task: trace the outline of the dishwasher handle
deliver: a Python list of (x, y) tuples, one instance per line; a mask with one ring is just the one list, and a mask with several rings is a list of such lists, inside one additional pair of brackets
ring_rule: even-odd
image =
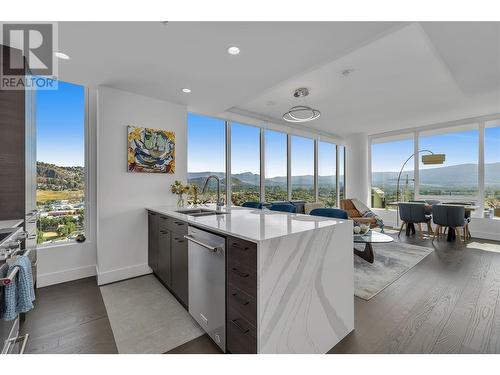
[(213, 252), (217, 252), (219, 249), (219, 247), (215, 247), (204, 243), (200, 241), (189, 235), (184, 235), (183, 237), (189, 241), (190, 241), (199, 245)]

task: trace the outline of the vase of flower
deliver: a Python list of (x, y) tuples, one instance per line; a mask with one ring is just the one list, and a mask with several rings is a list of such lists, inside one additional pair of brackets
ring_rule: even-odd
[(171, 192), (177, 195), (178, 196), (177, 203), (177, 207), (180, 208), (184, 207), (185, 204), (184, 199), (184, 193), (187, 193), (189, 190), (189, 186), (185, 185), (183, 185), (181, 181), (176, 180), (171, 186)]
[(184, 197), (182, 193), (180, 193), (179, 195), (178, 193), (177, 207), (179, 208), (183, 208), (185, 204)]

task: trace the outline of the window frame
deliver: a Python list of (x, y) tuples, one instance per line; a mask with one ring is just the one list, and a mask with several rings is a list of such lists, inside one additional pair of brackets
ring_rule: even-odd
[[(486, 123), (500, 120), (500, 114), (488, 115), (435, 124), (414, 128), (376, 134), (369, 136), (369, 172), (371, 177), (372, 173), (372, 150), (371, 145), (378, 139), (409, 134), (413, 134), (414, 146), (414, 153), (418, 152), (420, 145), (420, 137), (422, 133), (434, 130), (444, 130), (448, 129), (453, 133), (453, 129), (462, 126), (471, 125), (471, 129), (478, 130), (478, 191), (476, 196), (454, 196), (445, 198), (448, 201), (462, 201), (464, 200), (474, 202), (478, 209), (474, 212), (473, 217), (484, 218), (485, 177), (485, 133)], [(419, 189), (420, 181), (419, 177), (420, 167), (419, 157), (414, 157), (414, 195), (416, 200), (423, 199), (443, 199), (443, 196), (433, 195), (424, 195), (420, 194)], [(370, 177), (370, 183), (369, 190), (370, 192), (372, 187)]]
[[(84, 131), (84, 181), (85, 185), (84, 192), (84, 231), (85, 239), (84, 243), (78, 242), (74, 239), (54, 243), (46, 242), (48, 243), (37, 244), (37, 249), (44, 249), (55, 248), (63, 246), (68, 246), (90, 244), (94, 242), (95, 238), (95, 231), (93, 227), (94, 222), (90, 220), (93, 214), (94, 190), (92, 187), (95, 180), (95, 171), (93, 165), (95, 161), (91, 149), (93, 145), (92, 139), (95, 137), (95, 129), (90, 126), (90, 119), (91, 115), (90, 110), (90, 90), (87, 86), (76, 84), (72, 82), (65, 81), (65, 82), (76, 85), (82, 86), (84, 91)], [(95, 107), (91, 109), (95, 112)], [(37, 105), (36, 100), (35, 102), (35, 108)], [(38, 191), (38, 187), (37, 185), (36, 191)]]

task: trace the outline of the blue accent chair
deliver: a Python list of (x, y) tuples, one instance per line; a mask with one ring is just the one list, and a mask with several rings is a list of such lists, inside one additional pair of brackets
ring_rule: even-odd
[(286, 203), (279, 203), (277, 204), (273, 204), (268, 207), (270, 210), (284, 212), (292, 213), (296, 213), (296, 206), (292, 205), (294, 204)]
[(253, 201), (247, 201), (242, 204), (242, 208), (243, 207), (249, 208), (262, 209), (262, 203)]
[(347, 212), (341, 209), (331, 208), (318, 208), (311, 210), (310, 215), (327, 217), (341, 219), (348, 219), (348, 215)]
[(437, 226), (433, 239), (441, 233), (441, 229), (447, 227), (449, 228), (448, 235), (448, 240), (451, 241), (455, 233), (460, 241), (460, 233), (459, 228), (463, 229), (464, 244), (470, 236), (468, 225), (470, 220), (465, 215), (465, 206), (455, 205), (436, 204), (432, 206), (433, 217), (433, 221)]
[(399, 203), (398, 206), (400, 219), (402, 222), (400, 230), (398, 234), (399, 237), (404, 226), (406, 226), (406, 234), (410, 236), (411, 232), (415, 233), (415, 229), (414, 225), (417, 224), (419, 228), (421, 235), (422, 233), (422, 229), (421, 224), (423, 223), (427, 225), (429, 235), (433, 235), (433, 229), (432, 231), (431, 221), (432, 217), (429, 213), (428, 207), (426, 206), (425, 202), (408, 202), (404, 203)]

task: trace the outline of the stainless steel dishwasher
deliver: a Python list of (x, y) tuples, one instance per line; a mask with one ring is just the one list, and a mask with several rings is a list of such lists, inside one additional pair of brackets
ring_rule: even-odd
[(188, 233), (185, 237), (189, 241), (188, 248), (189, 286), (189, 312), (192, 316), (209, 335), (220, 348), (225, 352), (225, 238), (206, 231), (189, 226)]

